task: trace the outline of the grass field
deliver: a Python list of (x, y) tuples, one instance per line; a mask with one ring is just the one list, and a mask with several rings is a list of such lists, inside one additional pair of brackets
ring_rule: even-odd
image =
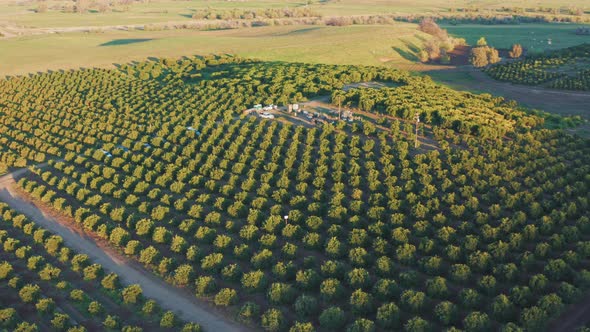
[[(45, 1), (49, 9), (47, 13), (35, 13), (38, 4), (34, 1), (28, 2), (13, 0), (0, 0), (0, 24), (7, 23), (30, 27), (52, 27), (116, 25), (129, 24), (143, 24), (161, 22), (190, 20), (195, 10), (207, 8), (220, 9), (238, 8), (242, 9), (283, 8), (305, 7), (307, 2), (302, 0), (263, 0), (245, 1), (203, 0), (179, 1), (169, 0), (153, 1), (132, 4), (127, 11), (122, 11), (123, 7), (117, 7), (111, 12), (103, 13), (93, 12), (84, 14), (64, 13), (50, 9), (54, 6), (72, 2), (49, 0)], [(483, 10), (495, 8), (520, 6), (529, 8), (538, 6), (551, 7), (565, 7), (563, 1), (553, 0), (537, 1), (533, 3), (528, 0), (502, 1), (490, 0), (456, 0), (451, 2), (444, 0), (367, 0), (363, 1), (355, 0), (345, 0), (329, 1), (313, 1), (309, 6), (313, 11), (326, 16), (395, 13), (427, 14), (434, 12), (447, 12), (450, 8), (475, 7)], [(568, 2), (568, 6), (577, 7), (588, 7), (587, 0), (573, 0)]]
[[(407, 13), (426, 14), (429, 12), (446, 12), (453, 8), (478, 8), (482, 10), (506, 7), (521, 7), (530, 8), (542, 6), (543, 7), (560, 7), (567, 8), (562, 0), (541, 0), (537, 1), (521, 0), (508, 1), (504, 0), (455, 0), (451, 1), (445, 0), (366, 0), (362, 1), (356, 0), (337, 0), (335, 1), (318, 1), (319, 4), (312, 6), (319, 11), (327, 15), (332, 14), (344, 14), (349, 15), (371, 13)], [(586, 8), (589, 3), (585, 0), (572, 0), (567, 2), (567, 6)]]
[[(229, 53), (266, 60), (295, 61), (336, 64), (394, 65), (407, 69), (416, 61), (415, 53), (429, 36), (418, 32), (415, 24), (399, 23), (395, 25), (334, 27), (318, 26), (284, 26), (214, 31), (171, 30), (165, 31), (112, 31), (92, 33), (69, 33), (19, 37), (0, 41), (2, 48), (0, 55), (0, 75), (13, 75), (39, 71), (84, 67), (103, 66), (143, 59), (150, 56), (163, 57), (176, 57), (195, 54)], [(451, 34), (468, 39), (468, 43), (474, 44), (480, 36), (485, 36), (490, 45), (501, 48), (508, 48), (514, 43), (520, 43), (531, 52), (561, 48), (579, 44), (590, 40), (590, 36), (578, 36), (572, 33), (576, 25), (554, 24), (524, 24), (505, 26), (469, 25), (445, 26)], [(547, 38), (552, 38), (552, 45), (547, 45)]]
[[(160, 22), (191, 20), (192, 15), (197, 9), (212, 8), (240, 8), (251, 9), (296, 7), (302, 4), (297, 1), (258, 0), (251, 2), (237, 2), (200, 0), (186, 1), (160, 1), (141, 3), (136, 3), (130, 6), (128, 11), (122, 11), (123, 7), (116, 7), (115, 11), (104, 13), (93, 12), (84, 14), (67, 13), (51, 10), (45, 13), (34, 13), (37, 6), (34, 2), (21, 4), (17, 4), (13, 1), (0, 0), (0, 22), (4, 21), (28, 27), (38, 27), (42, 28), (49, 27), (90, 26), (133, 24), (144, 24)], [(48, 1), (49, 6), (66, 3), (62, 1)]]
[[(453, 70), (431, 70), (433, 71), (421, 72), (416, 72), (416, 74), (422, 74), (424, 73), (428, 75), (434, 80), (451, 88), (458, 90), (466, 90), (467, 87), (477, 82), (470, 74), (469, 72)], [(485, 92), (474, 89), (470, 89), (468, 90), (474, 93), (480, 93)]]
[[(509, 48), (513, 43), (518, 43), (527, 49), (532, 52), (540, 52), (546, 50), (560, 49), (581, 44), (585, 42), (590, 42), (590, 36), (585, 36), (575, 35), (574, 30), (581, 25), (571, 24), (532, 24), (510, 25), (476, 25), (469, 24), (456, 26), (448, 25), (441, 25), (453, 35), (460, 37), (465, 38), (469, 44), (474, 45), (480, 37), (484, 36), (489, 45), (499, 48)], [(550, 37), (552, 44), (547, 44)]]
[(418, 32), (413, 24), (400, 23), (392, 26), (361, 26), (333, 27), (293, 26), (269, 27), (216, 31), (196, 31), (184, 30), (162, 31), (116, 31), (104, 33), (71, 33), (23, 37), (1, 41), (3, 49), (0, 53), (0, 75), (12, 75), (40, 71), (84, 67), (103, 66), (143, 59), (150, 56), (161, 57), (177, 57), (185, 55), (217, 53), (229, 53), (266, 60), (272, 60), (337, 64), (354, 64), (377, 65), (386, 63), (396, 65), (409, 64), (414, 49), (421, 46), (428, 36)]

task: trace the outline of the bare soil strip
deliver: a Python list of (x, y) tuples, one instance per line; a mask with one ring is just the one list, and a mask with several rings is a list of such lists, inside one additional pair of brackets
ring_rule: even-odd
[(547, 331), (550, 332), (572, 332), (577, 331), (578, 328), (588, 323), (588, 318), (590, 315), (590, 298), (584, 295), (582, 302), (574, 304), (566, 308), (562, 314), (557, 318), (552, 321), (548, 326)]
[(25, 168), (0, 177), (0, 199), (8, 204), (13, 209), (25, 215), (39, 225), (62, 237), (66, 245), (79, 252), (87, 254), (93, 261), (102, 265), (105, 270), (118, 274), (122, 283), (126, 285), (139, 283), (145, 296), (154, 299), (164, 308), (178, 313), (181, 318), (201, 324), (204, 329), (211, 332), (222, 331), (248, 331), (248, 328), (236, 324), (223, 317), (221, 313), (215, 312), (189, 293), (173, 286), (158, 278), (134, 261), (114, 250), (106, 243), (90, 236), (83, 231), (74, 223), (69, 222), (67, 217), (58, 214), (46, 207), (33, 201), (18, 188), (15, 179), (29, 171)]
[(487, 92), (497, 96), (501, 96), (509, 100), (513, 100), (530, 107), (561, 115), (579, 115), (586, 118), (590, 118), (590, 92), (578, 91), (569, 91), (553, 89), (549, 89), (535, 86), (519, 85), (494, 80), (478, 69), (457, 67), (455, 68), (447, 69), (451, 72), (462, 72), (467, 74), (472, 79), (463, 81), (455, 79), (448, 79), (441, 78), (440, 80), (454, 87), (472, 91)]

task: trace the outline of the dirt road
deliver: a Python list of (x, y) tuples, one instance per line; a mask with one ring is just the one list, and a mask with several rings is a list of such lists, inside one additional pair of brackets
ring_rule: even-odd
[(0, 177), (0, 200), (8, 204), (15, 210), (25, 215), (39, 225), (63, 238), (66, 245), (80, 253), (86, 254), (95, 262), (101, 264), (106, 271), (118, 274), (123, 285), (137, 284), (141, 286), (144, 295), (155, 300), (165, 309), (174, 311), (184, 320), (197, 322), (207, 331), (213, 332), (222, 331), (248, 331), (248, 329), (226, 319), (219, 313), (214, 312), (204, 304), (199, 302), (190, 292), (183, 291), (169, 284), (158, 278), (134, 261), (112, 249), (109, 245), (90, 236), (71, 224), (66, 217), (57, 214), (48, 208), (36, 204), (29, 199), (18, 189), (14, 179), (28, 171), (27, 169), (22, 169)]
[(588, 318), (590, 315), (590, 299), (586, 298), (581, 302), (569, 307), (566, 307), (563, 313), (548, 324), (547, 331), (550, 332), (572, 332), (577, 331), (577, 329), (587, 324), (588, 324)]
[(590, 92), (578, 91), (568, 91), (544, 88), (535, 86), (519, 85), (494, 80), (481, 71), (468, 67), (458, 67), (445, 70), (450, 75), (445, 75), (445, 71), (431, 72), (425, 72), (425, 74), (432, 74), (438, 81), (459, 89), (480, 92), (486, 92), (494, 95), (501, 96), (509, 100), (514, 100), (526, 106), (562, 115), (579, 115), (586, 118), (590, 118)]

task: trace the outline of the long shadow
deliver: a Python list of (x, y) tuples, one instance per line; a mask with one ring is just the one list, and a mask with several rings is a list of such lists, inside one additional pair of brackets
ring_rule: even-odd
[(155, 39), (151, 38), (133, 38), (131, 39), (115, 39), (105, 43), (98, 45), (101, 46), (118, 46), (131, 44), (138, 43), (147, 42)]
[(278, 36), (288, 36), (292, 35), (303, 34), (313, 31), (321, 29), (321, 27), (312, 27), (308, 28), (304, 28), (291, 31), (282, 34), (278, 34)]
[(421, 48), (412, 42), (406, 39), (400, 39), (406, 46), (409, 50), (415, 54), (418, 54), (421, 50)]
[(428, 41), (428, 38), (418, 35), (415, 36), (415, 37), (423, 42), (424, 42)]
[(399, 47), (393, 47), (393, 50), (399, 54), (405, 59), (409, 61), (415, 62), (419, 61), (419, 59), (417, 55), (411, 51), (408, 51), (403, 49)]

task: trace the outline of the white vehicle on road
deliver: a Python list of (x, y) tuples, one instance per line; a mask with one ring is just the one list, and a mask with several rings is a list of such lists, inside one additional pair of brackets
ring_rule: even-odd
[(273, 114), (266, 112), (262, 113), (260, 115), (261, 118), (269, 119), (273, 119), (276, 117)]

